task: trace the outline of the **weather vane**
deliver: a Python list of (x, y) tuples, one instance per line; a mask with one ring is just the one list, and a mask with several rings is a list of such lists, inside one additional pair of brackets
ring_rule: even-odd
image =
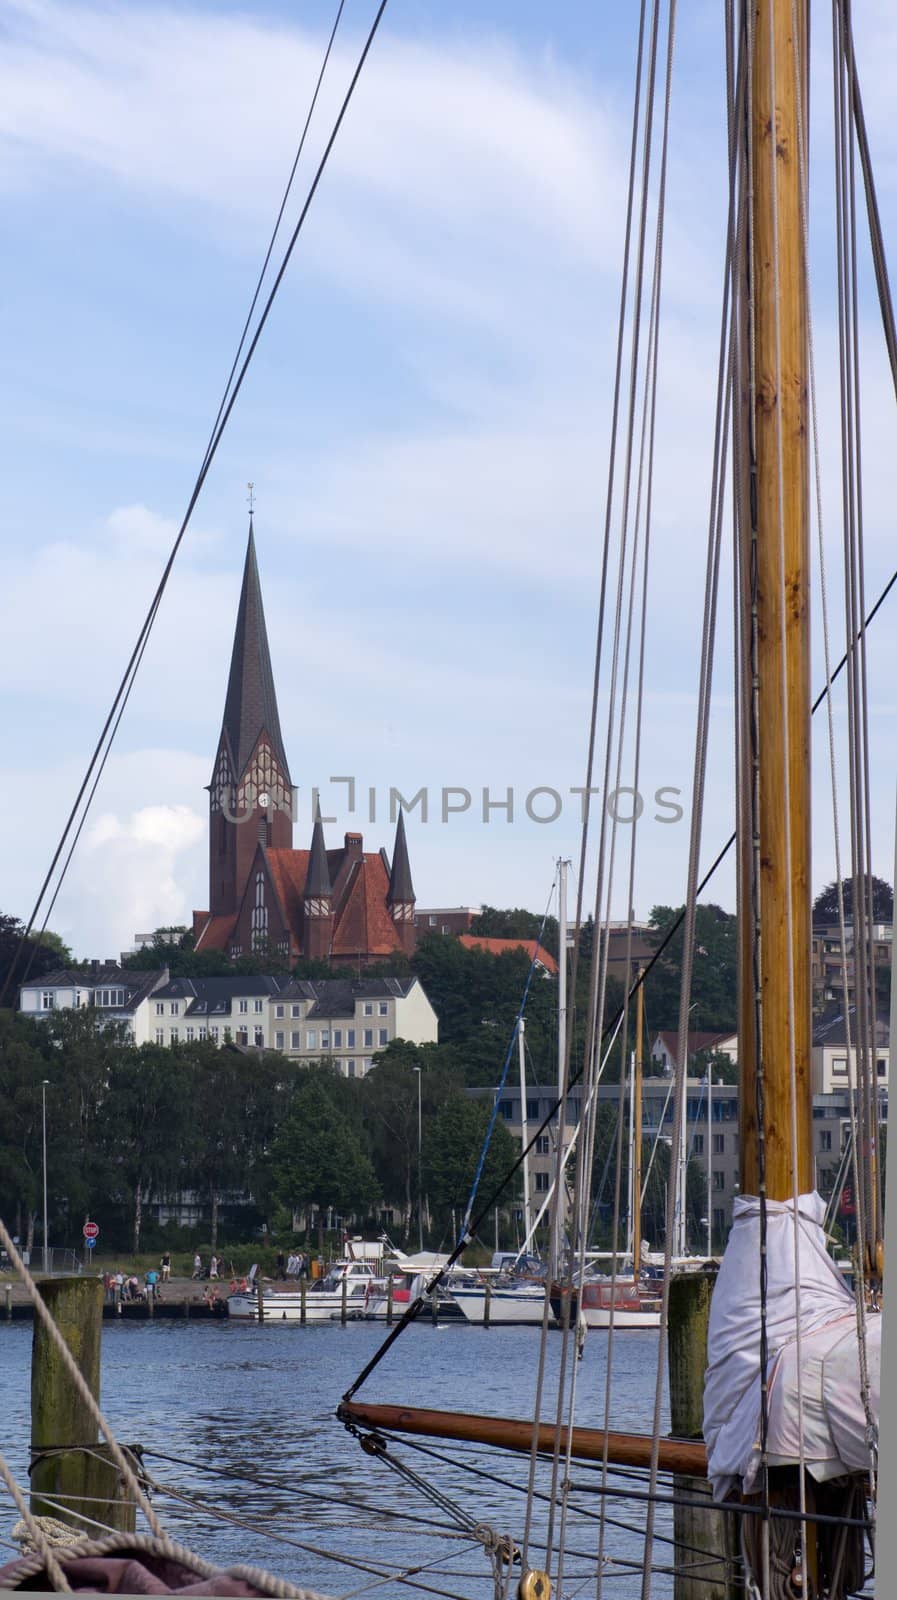
[(250, 481), (247, 485), (248, 491), (247, 500), (250, 512), (252, 515), (254, 508), (255, 501), (254, 492), (254, 484)]

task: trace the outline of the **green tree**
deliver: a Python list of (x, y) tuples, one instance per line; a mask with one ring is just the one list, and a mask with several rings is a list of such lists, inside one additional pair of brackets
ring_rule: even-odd
[(550, 916), (544, 918), (540, 915), (521, 908), (499, 909), (484, 904), (479, 915), (473, 920), (470, 930), (471, 934), (487, 937), (539, 940), (546, 951), (557, 959), (559, 934), (557, 919)]
[[(491, 1106), (463, 1095), (454, 1095), (444, 1103), (424, 1129), (423, 1150), (424, 1183), (432, 1203), (445, 1225), (454, 1210), (457, 1222), (467, 1207), (491, 1112)], [(519, 1147), (499, 1117), (493, 1130), (473, 1208), (474, 1215), (509, 1172), (519, 1153)], [(516, 1179), (503, 1192), (502, 1203), (507, 1204), (515, 1198), (519, 1187)]]
[(342, 1095), (336, 1085), (341, 1081), (325, 1066), (307, 1070), (293, 1094), (286, 1118), (275, 1140), (270, 1157), (273, 1191), (279, 1203), (292, 1210), (315, 1207), (318, 1215), (319, 1251), (324, 1252), (324, 1213), (332, 1206), (344, 1217), (366, 1209), (379, 1199), (380, 1187), (362, 1139), (343, 1114)]
[(122, 1053), (113, 1064), (103, 1104), (101, 1131), (106, 1150), (110, 1200), (120, 1194), (131, 1210), (131, 1240), (134, 1253), (140, 1253), (143, 1207), (151, 1195), (190, 1186), (187, 1179), (193, 1147), (191, 1108), (191, 1083), (177, 1049), (148, 1044)]
[(402, 1211), (405, 1242), (410, 1234), (414, 1195), (418, 1187), (418, 1113), (422, 1127), (427, 1125), (447, 1098), (460, 1092), (461, 1074), (447, 1063), (447, 1052), (435, 1045), (417, 1045), (397, 1039), (374, 1057), (373, 1066), (360, 1085), (365, 1124), (370, 1141), (372, 1158), (384, 1200)]
[[(891, 923), (893, 919), (893, 890), (887, 882), (873, 875), (861, 875), (860, 886), (863, 902), (867, 907), (871, 893), (873, 921), (877, 923)], [(829, 927), (839, 925), (838, 887), (837, 880), (833, 880), (819, 893), (813, 903), (812, 914), (813, 925)], [(850, 924), (853, 919), (853, 907), (854, 885), (852, 878), (844, 878), (842, 882), (845, 921)]]
[(25, 926), (12, 915), (0, 914), (0, 1007), (15, 1007), (18, 999), (18, 988), (27, 979), (32, 980), (72, 963), (71, 952), (58, 935), (47, 930), (42, 936), (35, 932), (25, 939)]
[[(694, 954), (691, 996), (694, 1005), (690, 1024), (693, 1029), (725, 1031), (737, 1027), (737, 922), (735, 917), (713, 904), (696, 906)], [(646, 980), (646, 1006), (651, 1029), (673, 1029), (678, 1026), (684, 937), (684, 930), (679, 926)], [(682, 909), (656, 905), (652, 910), (650, 942), (658, 949)]]
[(41, 1196), (42, 1138), (42, 1081), (47, 1075), (44, 1058), (40, 1050), (34, 1022), (16, 1013), (0, 1013), (0, 1100), (4, 1108), (0, 1120), (0, 1213), (13, 1233), (22, 1239), (27, 1249), (33, 1249), (35, 1223), (39, 1212)]

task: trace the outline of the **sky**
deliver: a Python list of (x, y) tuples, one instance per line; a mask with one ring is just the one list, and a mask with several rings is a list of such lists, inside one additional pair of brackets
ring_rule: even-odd
[[(330, 844), (361, 828), (368, 848), (391, 847), (390, 791), (429, 797), (407, 817), (418, 905), (547, 905), (558, 856), (577, 858), (598, 595), (637, 18), (635, 6), (391, 0), (180, 552), (125, 716), (49, 923), (83, 956), (112, 956), (154, 926), (183, 922), (207, 903), (206, 795), (221, 719), (247, 530), (247, 483), (254, 483), (256, 538), (283, 732), (298, 797), (297, 846), (310, 832), (312, 790), (319, 789)], [(336, 2), (164, 5), (7, 0), (0, 18), (0, 195), (4, 216), (1, 419), (6, 486), (0, 517), (0, 691), (3, 713), (0, 909), (28, 918), (190, 495), (321, 64)], [(634, 886), (627, 882), (632, 826), (620, 826), (608, 909), (615, 917), (684, 899), (726, 200), (723, 44), (717, 4), (679, 7), (672, 103), (646, 661)], [(842, 649), (831, 182), (823, 175), (812, 186), (812, 262), (824, 515), (834, 653)], [(894, 409), (865, 251), (862, 290), (867, 592), (873, 597), (893, 570)], [(887, 240), (897, 219), (897, 140), (890, 105), (897, 22), (886, 0), (855, 5), (859, 59)], [(892, 600), (871, 636), (874, 870), (891, 877), (895, 768)], [(708, 862), (733, 828), (730, 601), (722, 599), (702, 854)], [(375, 10), (370, 0), (348, 0), (285, 221), (292, 226)], [(815, 733), (814, 889), (835, 875), (825, 727)], [(822, 27), (812, 91), (814, 156), (832, 143)], [(707, 896), (735, 907), (728, 866)], [(820, 629), (815, 630), (814, 682), (822, 681)], [(483, 811), (483, 793), (514, 808)], [(619, 777), (632, 781), (631, 738)]]

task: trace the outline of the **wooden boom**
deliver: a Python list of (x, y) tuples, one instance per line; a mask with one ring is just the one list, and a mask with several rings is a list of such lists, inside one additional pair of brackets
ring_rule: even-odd
[[(533, 1444), (533, 1425), (530, 1421), (463, 1413), (343, 1400), (336, 1414), (340, 1420), (375, 1429), (458, 1440), (528, 1453)], [(647, 1435), (612, 1432), (586, 1427), (575, 1427), (570, 1431), (573, 1459), (602, 1462), (607, 1446), (607, 1460), (612, 1465), (649, 1468), (651, 1461), (652, 1439)], [(661, 1471), (700, 1477), (706, 1476), (707, 1462), (705, 1445), (702, 1440), (661, 1438), (659, 1461)], [(537, 1449), (542, 1455), (555, 1450), (556, 1425), (542, 1422), (537, 1425)], [(562, 1448), (566, 1446), (567, 1429), (562, 1429)]]

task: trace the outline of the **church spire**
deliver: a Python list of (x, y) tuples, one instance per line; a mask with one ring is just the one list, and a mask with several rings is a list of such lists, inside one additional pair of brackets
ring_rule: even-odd
[(415, 900), (406, 839), (403, 812), (400, 807), (398, 818), (390, 877), (388, 900), (389, 905), (409, 904), (413, 905)]
[(331, 896), (332, 890), (320, 809), (318, 804), (314, 826), (305, 889), (305, 899), (325, 899)]
[(229, 675), (222, 731), (227, 735), (237, 778), (245, 769), (260, 735), (264, 730), (270, 744), (272, 753), (282, 770), (285, 780), (289, 784), (289, 770), (281, 734), (255, 548), (252, 513), (250, 512), (249, 536)]

